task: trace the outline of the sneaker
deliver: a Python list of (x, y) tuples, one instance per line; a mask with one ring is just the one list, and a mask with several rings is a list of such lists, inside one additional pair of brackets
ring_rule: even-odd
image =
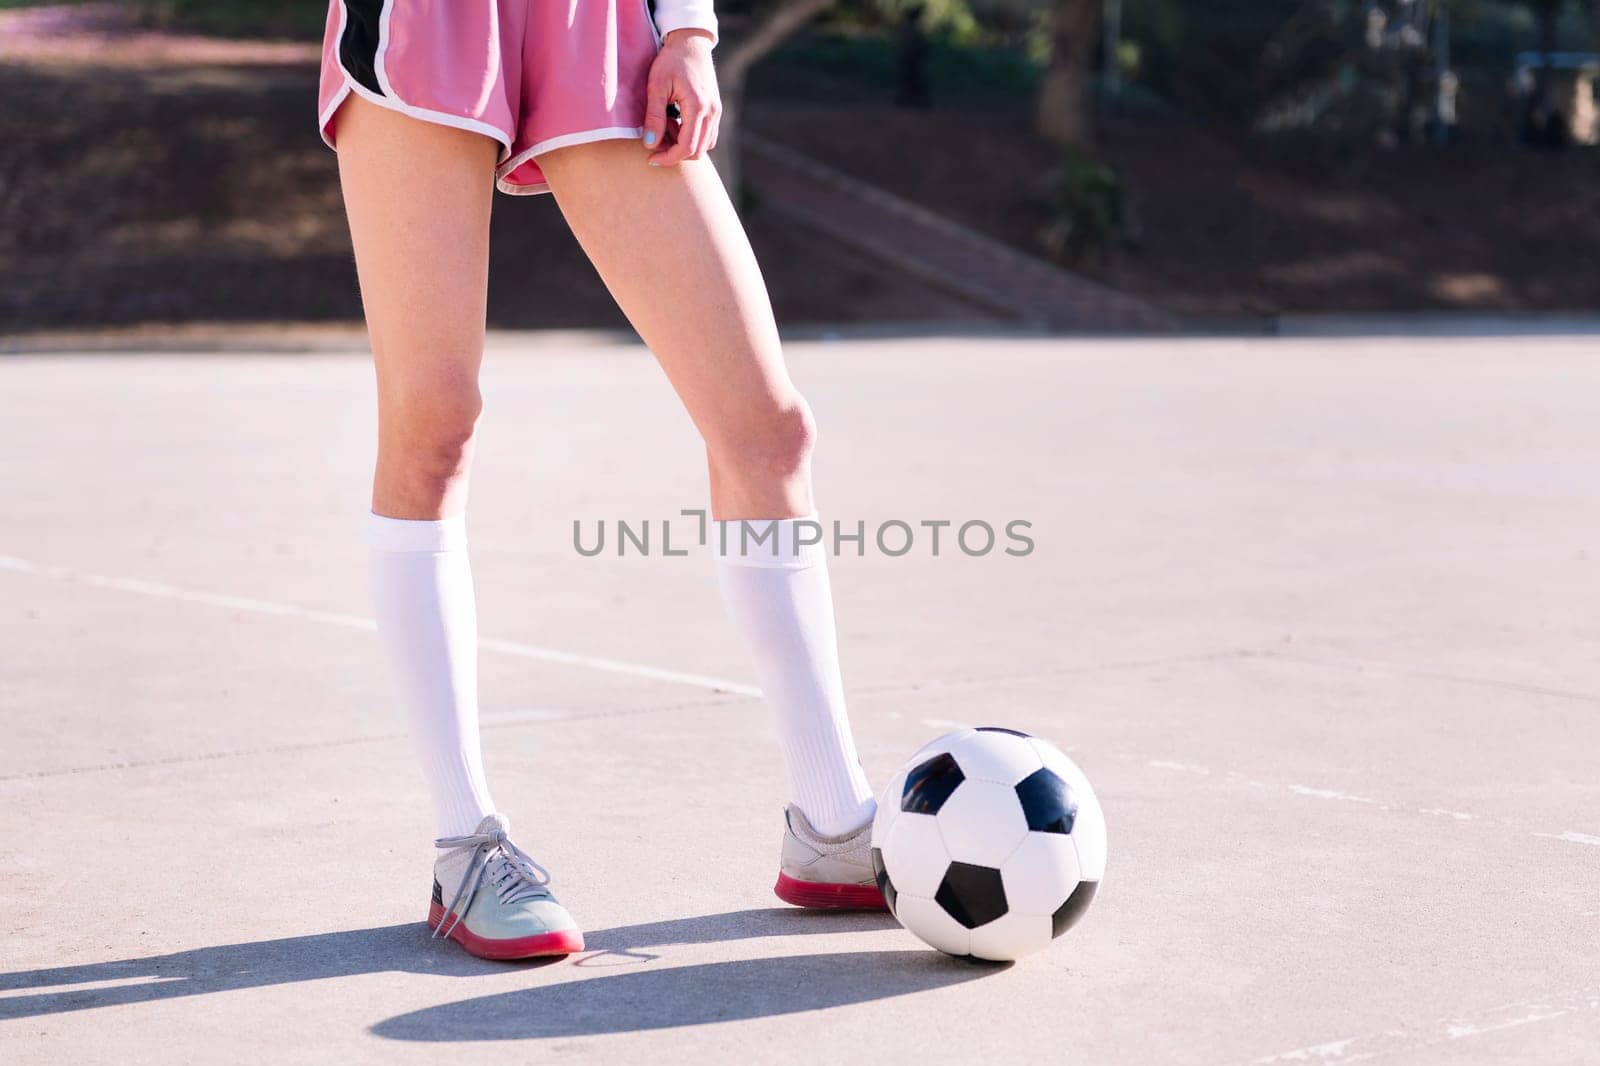
[(827, 909), (887, 910), (884, 898), (878, 887), (870, 858), (871, 821), (852, 833), (836, 837), (823, 836), (812, 827), (798, 807), (791, 805), (785, 811), (786, 829), (782, 845), (780, 871), (774, 891), (782, 901), (801, 907)]
[(550, 874), (509, 840), (507, 819), (496, 813), (485, 817), (472, 835), (441, 838), (434, 843), (446, 852), (436, 862), (428, 924), (434, 936), (456, 940), (467, 952), (481, 958), (501, 960), (576, 953), (584, 949), (583, 935), (570, 915), (555, 899), (549, 888)]

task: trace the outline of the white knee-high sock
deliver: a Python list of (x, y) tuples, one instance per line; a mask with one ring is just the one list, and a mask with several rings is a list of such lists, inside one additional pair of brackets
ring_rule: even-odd
[(464, 519), (402, 520), (372, 514), (368, 520), (372, 591), (377, 623), (401, 703), (405, 706), (420, 762), (432, 796), (439, 836), (472, 834), (483, 817), (495, 810), (484, 776), (480, 746), (477, 697), (477, 633), (474, 591), (468, 558)]
[[(847, 714), (840, 669), (832, 600), (824, 544), (796, 546), (796, 532), (815, 520), (782, 519), (716, 522), (712, 529), (719, 582), (729, 615), (751, 649), (762, 691), (775, 713), (793, 801), (822, 835), (838, 835), (855, 830), (872, 816), (875, 808), (871, 790), (860, 766)], [(772, 530), (777, 536), (756, 545), (754, 538)], [(814, 525), (802, 540), (816, 534)]]

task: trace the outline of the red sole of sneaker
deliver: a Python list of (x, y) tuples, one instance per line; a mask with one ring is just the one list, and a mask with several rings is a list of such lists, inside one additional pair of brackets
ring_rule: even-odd
[[(503, 961), (536, 957), (564, 955), (583, 952), (585, 944), (580, 930), (567, 930), (514, 939), (490, 939), (477, 936), (460, 923), (455, 923), (447, 938), (456, 941), (469, 953), (480, 958)], [(443, 907), (431, 902), (428, 921), (429, 929), (437, 929), (444, 918)]]
[(865, 885), (809, 882), (798, 880), (780, 872), (773, 891), (781, 901), (800, 907), (814, 909), (857, 910), (888, 910), (883, 895), (875, 885)]

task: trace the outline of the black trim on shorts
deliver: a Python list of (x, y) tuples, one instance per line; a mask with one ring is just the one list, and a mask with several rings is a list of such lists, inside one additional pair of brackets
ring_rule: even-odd
[(385, 95), (377, 79), (375, 64), (380, 38), (380, 21), (386, 0), (343, 0), (345, 23), (338, 47), (339, 61), (348, 76), (376, 95)]

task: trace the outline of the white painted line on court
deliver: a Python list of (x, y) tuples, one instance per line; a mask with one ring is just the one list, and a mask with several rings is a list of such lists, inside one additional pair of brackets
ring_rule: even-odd
[(1286, 1063), (1325, 1062), (1337, 1059), (1344, 1054), (1345, 1050), (1356, 1041), (1351, 1038), (1301, 1048), (1256, 1060), (1262, 1066), (1273, 1063)]
[(1464, 1016), (1449, 1017), (1364, 1036), (1319, 1043), (1249, 1060), (1249, 1066), (1274, 1066), (1292, 1063), (1348, 1064), (1414, 1054), (1420, 1051), (1556, 1019), (1593, 1012), (1600, 1008), (1600, 995), (1590, 991), (1565, 995), (1553, 1002), (1508, 1004)]
[(105, 576), (63, 567), (36, 563), (16, 557), (0, 555), (0, 569), (46, 577), (62, 581), (148, 596), (281, 617), (296, 617), (321, 623), (375, 631), (377, 625), (373, 619), (305, 608), (285, 603), (186, 589), (160, 582)]
[(1289, 791), (1297, 795), (1335, 801), (1356, 803), (1387, 808), (1388, 806), (1375, 799), (1353, 794), (1339, 790), (1314, 787), (1296, 784), (1290, 784), (1286, 786)]
[(1147, 765), (1154, 768), (1178, 772), (1202, 775), (1211, 775), (1210, 769), (1202, 766), (1170, 760), (1149, 760)]
[(1563, 1009), (1540, 1012), (1536, 1011), (1524, 1016), (1489, 1024), (1466, 1023), (1449, 1025), (1446, 1029), (1446, 1036), (1452, 1040), (1481, 1035), (1564, 1016), (1572, 1011)]
[[(1154, 769), (1200, 776), (1214, 776), (1261, 791), (1287, 793), (1295, 796), (1356, 804), (1376, 810), (1421, 815), (1433, 818), (1446, 818), (1455, 822), (1481, 821), (1522, 829), (1527, 827), (1504, 817), (1488, 818), (1468, 812), (1439, 807), (1424, 807), (1384, 801), (1335, 789), (1313, 787), (1294, 783), (1274, 784), (1244, 776), (1236, 771), (1217, 773), (1204, 766), (1171, 760), (1157, 759), (1147, 761), (1146, 765)], [(1532, 836), (1583, 845), (1600, 847), (1600, 836), (1571, 831), (1557, 833), (1530, 831)]]
[(1275, 784), (1252, 778), (1246, 778), (1235, 770), (1216, 774), (1208, 767), (1171, 760), (1158, 760), (1146, 762), (1152, 768), (1203, 776), (1220, 776), (1232, 782), (1241, 783), (1253, 789), (1288, 793), (1295, 796), (1367, 806), (1377, 810), (1416, 813), (1432, 816), (1446, 816), (1459, 821), (1472, 820), (1475, 816), (1468, 813), (1437, 808), (1411, 807), (1407, 805), (1390, 803), (1374, 798), (1336, 789), (1317, 787), (1294, 783)]
[(1204, 775), (1210, 775), (1209, 769), (1197, 765), (1168, 760), (1152, 760), (1147, 764), (1153, 768)]
[(725, 693), (756, 697), (762, 695), (758, 687), (712, 676), (665, 669), (603, 657), (561, 651), (494, 638), (481, 638), (479, 644), (481, 649), (519, 657), (575, 666), (594, 670), (688, 685)]
[[(0, 555), (0, 569), (146, 596), (371, 631), (376, 631), (375, 619), (308, 608), (294, 604), (187, 589), (160, 582), (100, 575), (61, 566), (47, 565), (12, 556)], [(479, 641), (480, 649), (525, 659), (573, 666), (597, 671), (680, 684), (741, 696), (760, 697), (760, 690), (755, 686), (712, 676), (660, 668), (632, 662), (565, 651), (496, 638), (484, 638)]]
[(1566, 831), (1558, 834), (1542, 833), (1535, 833), (1534, 836), (1593, 846), (1600, 846), (1600, 836), (1596, 836), (1572, 831)]

